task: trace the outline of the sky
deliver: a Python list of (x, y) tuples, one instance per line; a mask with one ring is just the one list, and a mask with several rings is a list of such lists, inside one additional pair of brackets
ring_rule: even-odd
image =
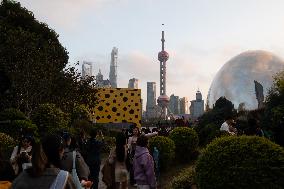
[(205, 100), (214, 76), (225, 63), (235, 56), (247, 50), (264, 50), (272, 52), (280, 57), (284, 57), (284, 0), (279, 0), (158, 0), (20, 0), (21, 5), (33, 12), (36, 19), (47, 24), (59, 34), (59, 40), (69, 53), (69, 64), (73, 65), (78, 61), (93, 61), (93, 74), (97, 74), (100, 68), (106, 80), (109, 74), (110, 54), (113, 47), (118, 47), (118, 87), (127, 87), (129, 79), (134, 77), (139, 79), (139, 86), (142, 90), (143, 108), (145, 110), (147, 87), (147, 81), (157, 82), (157, 98), (159, 94), (159, 68), (158, 53), (161, 49), (161, 31), (165, 30), (165, 49), (169, 54), (169, 59), (167, 63), (167, 96), (172, 94), (182, 97), (186, 97), (190, 100), (194, 100), (196, 92), (199, 88)]

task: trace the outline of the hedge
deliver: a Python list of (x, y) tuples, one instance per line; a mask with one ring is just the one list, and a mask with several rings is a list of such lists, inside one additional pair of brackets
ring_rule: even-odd
[(195, 173), (193, 169), (192, 168), (188, 168), (181, 171), (178, 176), (174, 177), (172, 181), (171, 180), (170, 188), (173, 189), (188, 189), (192, 188), (193, 185), (196, 185), (195, 178)]
[(216, 188), (233, 188), (240, 189), (238, 188), (247, 189), (253, 188), (264, 189), (273, 189), (284, 188), (284, 164), (284, 152), (283, 148), (263, 137), (249, 136), (242, 136), (240, 137), (230, 136), (216, 139), (208, 145), (199, 158), (196, 167), (196, 173), (199, 189)]

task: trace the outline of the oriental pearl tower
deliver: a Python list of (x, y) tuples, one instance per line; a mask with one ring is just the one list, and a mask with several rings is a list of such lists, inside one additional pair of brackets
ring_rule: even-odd
[(169, 101), (169, 97), (166, 94), (166, 62), (169, 58), (169, 54), (164, 50), (164, 41), (165, 43), (164, 35), (164, 31), (162, 31), (162, 40), (161, 38), (162, 46), (162, 52), (161, 50), (158, 54), (158, 59), (160, 62), (160, 96), (159, 96), (157, 101), (159, 106), (161, 107), (161, 117), (166, 120), (167, 118), (167, 110)]

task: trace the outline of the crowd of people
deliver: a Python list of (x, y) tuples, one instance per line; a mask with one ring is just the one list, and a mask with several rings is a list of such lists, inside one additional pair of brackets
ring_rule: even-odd
[[(48, 135), (39, 140), (42, 142), (35, 142), (31, 135), (27, 135), (23, 136), (20, 143), (14, 148), (9, 161), (5, 161), (0, 147), (0, 183), (1, 187), (16, 189), (30, 189), (34, 188), (49, 189), (65, 189), (80, 189), (84, 188), (95, 189), (99, 189), (99, 176), (101, 165), (101, 150), (105, 144), (103, 132), (92, 129), (88, 135), (82, 131), (79, 137), (72, 136), (69, 132), (64, 132), (59, 135)], [(117, 189), (127, 189), (129, 183), (139, 189), (152, 189), (157, 187), (155, 172), (157, 167), (154, 162), (153, 156), (148, 149), (148, 138), (157, 135), (159, 132), (148, 132), (144, 130), (141, 133), (139, 127), (134, 127), (130, 132), (123, 130), (117, 134), (115, 146), (110, 151), (106, 162), (114, 167), (112, 173), (114, 181), (106, 187), (110, 188)], [(154, 156), (157, 160), (158, 151), (156, 147)]]

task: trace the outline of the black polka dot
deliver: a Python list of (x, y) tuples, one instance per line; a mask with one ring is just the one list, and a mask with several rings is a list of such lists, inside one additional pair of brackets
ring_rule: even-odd
[(127, 97), (123, 97), (123, 101), (125, 102), (129, 99)]
[(125, 111), (128, 109), (125, 107), (122, 109)]
[(114, 120), (117, 121), (117, 119)]
[(138, 103), (135, 103), (135, 106), (138, 106)]
[(118, 116), (120, 116), (120, 113), (115, 114)]
[(130, 101), (133, 102), (133, 100)]
[(109, 94), (105, 94), (105, 98), (109, 98), (111, 96)]
[(104, 116), (101, 117), (104, 118)]
[(116, 112), (117, 110), (116, 106), (115, 108), (114, 106), (112, 109), (113, 112)]
[(114, 96), (117, 97), (117, 95)]
[(134, 96), (134, 93), (131, 93), (131, 96)]
[(126, 123), (128, 121), (126, 120), (122, 120), (123, 123)]
[(116, 100), (113, 100), (113, 103), (116, 103)]
[(103, 109), (102, 105), (101, 107), (100, 105), (98, 108), (99, 111), (102, 111)]
[(98, 116), (97, 115), (96, 120), (99, 120), (101, 118)]
[(111, 105), (109, 104), (111, 103), (106, 103), (107, 106)]
[(132, 120), (132, 118), (129, 119)]
[(128, 105), (129, 108), (131, 105)]
[(132, 108), (129, 112), (130, 114), (134, 114), (134, 110)]
[(140, 96), (140, 94), (137, 95)]
[(105, 112), (108, 112), (108, 110), (105, 110)]
[(120, 104), (117, 105), (120, 106)]
[(106, 117), (109, 119), (112, 117), (109, 115)]
[(135, 118), (138, 118), (138, 115), (135, 115)]
[(123, 96), (123, 93), (120, 93), (120, 96)]
[(115, 91), (111, 90), (110, 89), (110, 93), (113, 93)]
[(125, 117), (125, 114), (123, 114), (123, 117)]

